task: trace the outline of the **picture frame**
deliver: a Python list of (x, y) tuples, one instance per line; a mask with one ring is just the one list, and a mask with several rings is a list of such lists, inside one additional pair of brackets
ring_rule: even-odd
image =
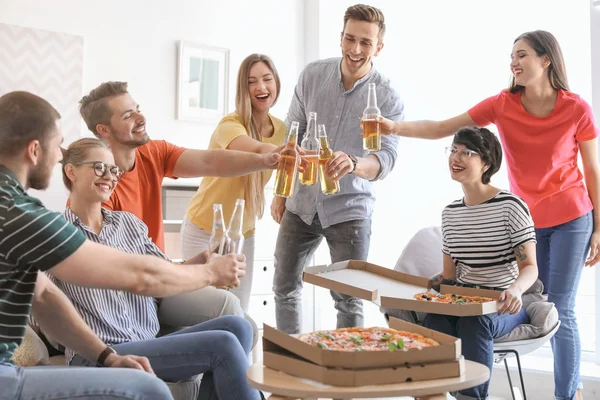
[(177, 119), (182, 120), (210, 123), (217, 122), (227, 114), (229, 83), (229, 50), (222, 48), (181, 40), (178, 44), (177, 104)]

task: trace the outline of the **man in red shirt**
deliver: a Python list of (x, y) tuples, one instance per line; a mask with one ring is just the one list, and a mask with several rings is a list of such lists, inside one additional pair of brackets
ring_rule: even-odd
[[(215, 176), (227, 177), (244, 175), (253, 172), (276, 167), (279, 159), (279, 149), (271, 153), (260, 154), (230, 150), (198, 150), (179, 147), (163, 140), (150, 140), (146, 130), (146, 119), (137, 103), (128, 92), (126, 82), (104, 82), (80, 100), (80, 112), (89, 129), (94, 135), (108, 144), (113, 152), (116, 164), (126, 171), (110, 198), (103, 206), (109, 209), (127, 211), (135, 215), (148, 226), (148, 233), (154, 243), (164, 252), (164, 232), (162, 210), (162, 182), (164, 178)], [(188, 322), (192, 313), (196, 318), (194, 324), (223, 315), (244, 315), (238, 298), (227, 291), (211, 287), (207, 287), (177, 299), (169, 299), (177, 302), (168, 309), (184, 309), (186, 316), (184, 320)]]

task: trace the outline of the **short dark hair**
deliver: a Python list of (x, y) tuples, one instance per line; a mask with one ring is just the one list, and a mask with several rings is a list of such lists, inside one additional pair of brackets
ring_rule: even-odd
[(109, 125), (112, 112), (107, 101), (114, 97), (128, 93), (128, 86), (127, 82), (113, 81), (103, 83), (89, 93), (80, 100), (80, 113), (88, 128), (96, 137), (101, 138), (95, 128), (99, 124)]
[(486, 165), (490, 167), (482, 174), (482, 183), (487, 184), (490, 182), (490, 178), (499, 170), (502, 163), (502, 150), (501, 145), (496, 135), (486, 128), (465, 127), (458, 130), (454, 135), (453, 144), (460, 144), (478, 153)]
[(358, 21), (363, 21), (377, 24), (379, 28), (378, 37), (380, 43), (382, 41), (386, 31), (385, 20), (383, 12), (379, 9), (375, 7), (368, 5), (361, 4), (357, 4), (347, 8), (344, 17), (344, 31), (348, 20), (352, 19)]
[(57, 110), (46, 100), (34, 94), (23, 91), (15, 91), (6, 94), (0, 97), (0, 156), (11, 157), (25, 149), (28, 144), (33, 140), (37, 140), (44, 146), (49, 138), (51, 132), (55, 129), (56, 123), (61, 117)]

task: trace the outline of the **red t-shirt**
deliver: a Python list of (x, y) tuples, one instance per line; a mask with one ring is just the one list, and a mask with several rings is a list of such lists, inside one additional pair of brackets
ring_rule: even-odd
[(555, 108), (547, 117), (539, 118), (527, 112), (521, 102), (520, 94), (506, 90), (483, 101), (468, 111), (469, 115), (478, 126), (485, 126), (492, 123), (496, 125), (503, 145), (511, 191), (520, 197), (528, 204), (536, 228), (552, 227), (570, 221), (589, 212), (593, 207), (583, 180), (583, 175), (578, 166), (579, 143), (596, 138), (600, 133), (595, 123), (592, 109), (581, 97), (569, 91), (559, 90)]
[(148, 227), (148, 235), (157, 246), (164, 252), (164, 231), (162, 209), (162, 182), (164, 177), (174, 178), (173, 171), (177, 160), (186, 149), (174, 145), (162, 140), (153, 140), (137, 148), (134, 168), (131, 172), (126, 172), (116, 187), (110, 198), (103, 206), (109, 209), (127, 211), (133, 214), (143, 221)]

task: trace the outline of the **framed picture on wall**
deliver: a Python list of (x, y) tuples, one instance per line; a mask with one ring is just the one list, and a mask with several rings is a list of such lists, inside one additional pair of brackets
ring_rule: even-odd
[(229, 50), (185, 41), (179, 41), (178, 46), (177, 102), (177, 119), (204, 122), (215, 122), (227, 114), (229, 63)]

